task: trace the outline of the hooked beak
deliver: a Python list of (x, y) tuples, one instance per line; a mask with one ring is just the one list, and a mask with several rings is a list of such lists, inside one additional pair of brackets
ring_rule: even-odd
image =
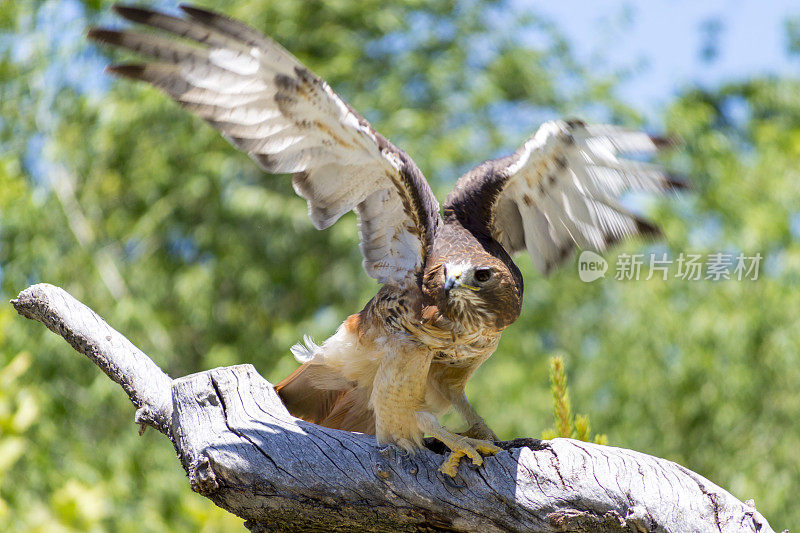
[(444, 286), (445, 292), (448, 292), (454, 288), (462, 287), (474, 291), (478, 291), (480, 288), (464, 283), (463, 275), (465, 271), (464, 267), (458, 265), (450, 266), (445, 270), (445, 281)]

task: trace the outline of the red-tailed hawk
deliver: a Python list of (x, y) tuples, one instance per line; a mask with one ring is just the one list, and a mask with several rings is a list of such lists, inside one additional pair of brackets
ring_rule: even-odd
[[(453, 451), (441, 471), (455, 476), (460, 457), (466, 455), (478, 466), (484, 454), (496, 453), (495, 435), (468, 402), (463, 390), (471, 374), (496, 350), (502, 331), (516, 320), (521, 310), (523, 279), (511, 256), (526, 249), (536, 267), (546, 274), (566, 260), (576, 246), (600, 250), (628, 235), (658, 233), (656, 228), (625, 210), (615, 199), (627, 189), (661, 192), (681, 185), (651, 164), (619, 158), (628, 153), (652, 154), (665, 142), (642, 133), (605, 125), (587, 125), (579, 121), (549, 121), (510, 156), (483, 163), (458, 180), (441, 209), (423, 175), (410, 157), (374, 130), (369, 123), (280, 45), (240, 22), (200, 8), (182, 6), (186, 19), (135, 7), (116, 6), (117, 13), (129, 20), (164, 31), (168, 36), (93, 28), (89, 37), (155, 58), (158, 62), (112, 66), (111, 73), (149, 82), (218, 129), (233, 145), (248, 153), (267, 173), (291, 175), (295, 191), (307, 200), (312, 223), (319, 229), (327, 228), (352, 209), (358, 216), (364, 269), (383, 286), (361, 311), (348, 317), (334, 335), (318, 346), (309, 339), (291, 350), (302, 365), (275, 388), (295, 416), (329, 427), (375, 434), (379, 443), (393, 443), (409, 451), (421, 446), (423, 435), (432, 435)], [(453, 406), (466, 420), (470, 428), (461, 436), (442, 427), (436, 418)]]

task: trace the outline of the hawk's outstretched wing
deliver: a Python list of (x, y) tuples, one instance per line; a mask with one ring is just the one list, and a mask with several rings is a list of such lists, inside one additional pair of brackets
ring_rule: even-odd
[(238, 21), (199, 8), (180, 6), (188, 17), (183, 19), (137, 7), (115, 6), (116, 11), (126, 19), (165, 31), (171, 39), (149, 33), (93, 29), (88, 36), (96, 40), (125, 48), (159, 60), (153, 63), (110, 66), (112, 73), (149, 82), (220, 130), (230, 142), (250, 155), (268, 173), (292, 173), (294, 190), (308, 201), (311, 220), (318, 229), (326, 228), (352, 209), (358, 214), (364, 266), (368, 274), (381, 282), (401, 280), (421, 269), (439, 216), (438, 205), (430, 187), (412, 160), (378, 133), (322, 80), (313, 74), (280, 45)]
[(616, 200), (624, 190), (661, 191), (684, 187), (683, 183), (671, 178), (656, 165), (617, 157), (626, 154), (652, 154), (669, 142), (643, 133), (607, 125), (587, 125), (579, 121), (554, 121), (546, 123), (511, 156), (483, 163), (460, 178), (444, 205), (445, 214), (453, 212), (471, 231), (488, 232), (505, 247), (510, 254), (527, 249), (536, 267), (546, 274), (566, 259), (576, 245), (600, 251), (621, 238), (635, 234), (658, 234), (657, 228), (626, 210)]

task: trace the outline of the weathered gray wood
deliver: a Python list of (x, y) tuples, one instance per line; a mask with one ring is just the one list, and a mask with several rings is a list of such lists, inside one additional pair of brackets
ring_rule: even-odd
[(124, 336), (109, 326), (102, 318), (61, 288), (45, 283), (31, 286), (20, 293), (11, 303), (19, 314), (42, 323), (52, 331), (63, 337), (74, 349), (90, 358), (97, 365), (115, 382), (122, 386), (137, 410), (136, 421), (141, 424), (151, 425), (166, 435), (171, 436), (172, 402), (170, 391), (172, 380), (145, 354), (135, 346)]
[(524, 439), (503, 443), (504, 450), (476, 469), (463, 462), (456, 478), (451, 480), (436, 470), (445, 456), (427, 449), (411, 456), (392, 446), (379, 447), (371, 436), (328, 429), (299, 420), (288, 413), (271, 386), (250, 364), (216, 369), (172, 380), (93, 312), (56, 287), (41, 284), (25, 290), (13, 304), (21, 314), (44, 323), (96, 362), (110, 377), (122, 385), (136, 406), (149, 408), (155, 425), (171, 437), (194, 490), (247, 521), (245, 525), (253, 531), (527, 531), (557, 531), (772, 532), (768, 523), (751, 502), (743, 503), (701, 476), (674, 463), (629, 450), (564, 439), (548, 441)]

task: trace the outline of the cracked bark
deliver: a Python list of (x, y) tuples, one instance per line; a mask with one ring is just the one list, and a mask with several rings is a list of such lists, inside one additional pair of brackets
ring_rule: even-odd
[(548, 441), (521, 439), (500, 443), (503, 450), (476, 469), (463, 462), (454, 480), (437, 472), (445, 451), (437, 441), (411, 457), (393, 446), (379, 447), (372, 436), (329, 429), (296, 419), (288, 413), (270, 384), (250, 365), (219, 368), (171, 380), (156, 364), (96, 314), (57, 286), (42, 284), (29, 287), (11, 302), (20, 314), (46, 325), (94, 362), (125, 390), (137, 410), (136, 422), (152, 426), (172, 440), (192, 489), (245, 520), (250, 531), (539, 531), (546, 532), (611, 531), (706, 532), (773, 531), (751, 501), (743, 502), (699, 475), (669, 461), (629, 450), (563, 439)]

